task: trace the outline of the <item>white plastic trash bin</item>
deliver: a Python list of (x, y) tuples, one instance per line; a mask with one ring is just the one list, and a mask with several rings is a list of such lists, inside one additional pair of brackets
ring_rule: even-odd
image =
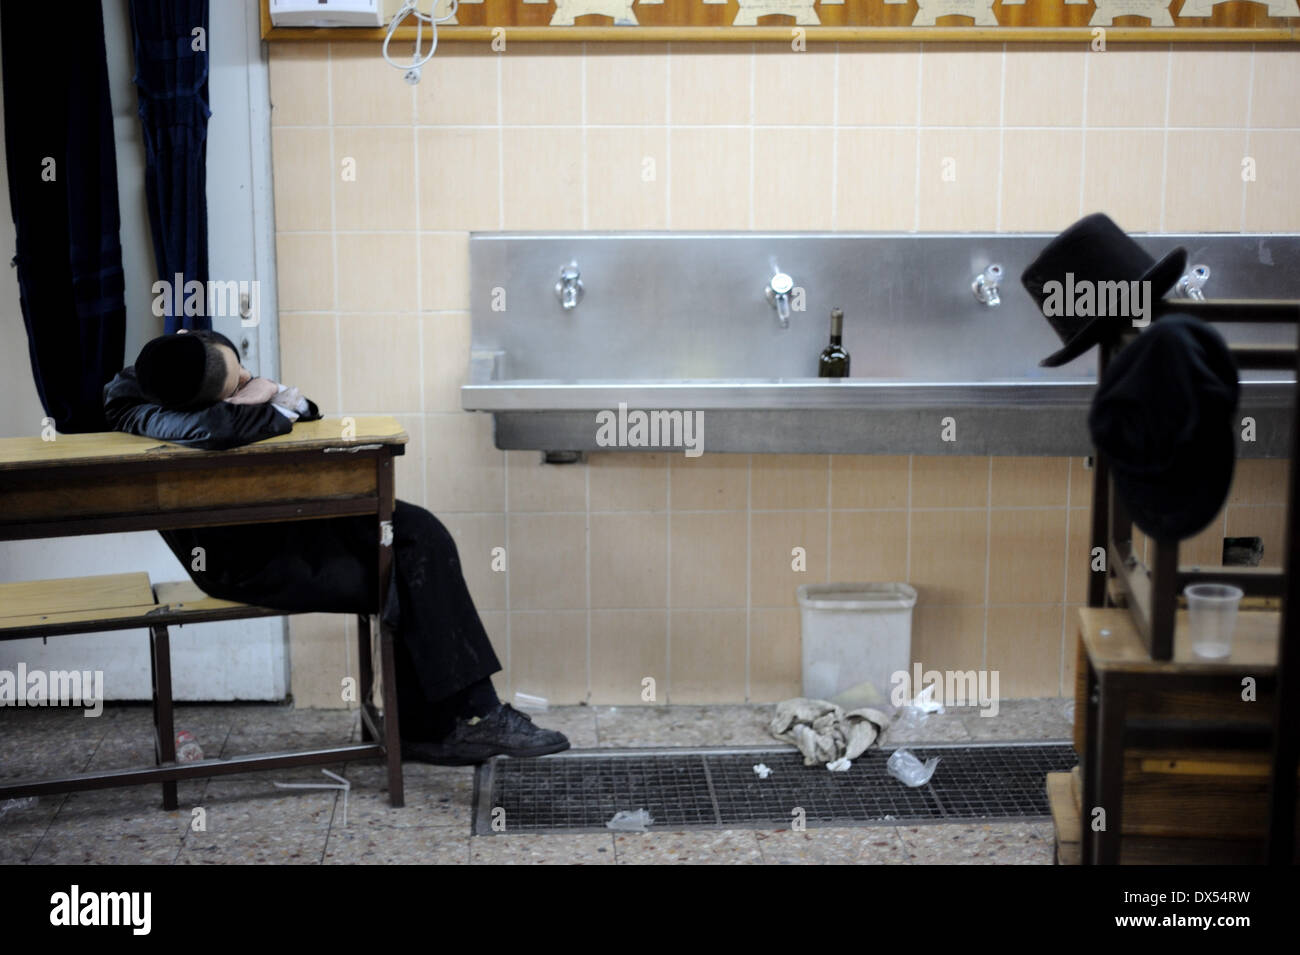
[(910, 671), (912, 610), (918, 597), (914, 588), (904, 583), (836, 583), (799, 586), (797, 593), (801, 611), (803, 696), (811, 698), (829, 700), (847, 708), (888, 704), (894, 673)]

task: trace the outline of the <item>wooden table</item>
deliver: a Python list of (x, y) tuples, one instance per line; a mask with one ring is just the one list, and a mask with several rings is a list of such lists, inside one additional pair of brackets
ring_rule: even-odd
[[(376, 520), (375, 555), (378, 571), (375, 613), (359, 617), (362, 743), (307, 751), (163, 765), (145, 769), (89, 773), (36, 783), (32, 793), (131, 785), (371, 757), (386, 759), (391, 805), (404, 805), (393, 637), (382, 621), (392, 560), (392, 514), (394, 506), (394, 457), (404, 453), (408, 435), (391, 417), (356, 417), (296, 423), (290, 433), (226, 451), (203, 451), (118, 432), (59, 435), (52, 442), (33, 437), (0, 439), (0, 541), (365, 515)], [(370, 616), (374, 616), (379, 637), (384, 710), (382, 717), (374, 704)], [(234, 619), (278, 613), (262, 608), (226, 604), (215, 619)], [(153, 617), (148, 623), (183, 622)], [(42, 636), (38, 626), (25, 636)]]
[[(1124, 609), (1080, 608), (1076, 695), (1075, 746), (1083, 762), (1082, 864), (1118, 864), (1124, 825), (1125, 748), (1157, 750), (1165, 748), (1266, 754), (1272, 737), (1272, 719), (1281, 614), (1270, 611), (1239, 612), (1230, 656), (1210, 661), (1192, 653), (1187, 610), (1176, 612), (1172, 660), (1153, 661), (1128, 611)], [(1243, 679), (1252, 678), (1257, 696), (1253, 703), (1242, 699)], [(1096, 809), (1104, 809), (1105, 830), (1094, 831), (1091, 820)], [(1204, 764), (1187, 767), (1192, 773), (1210, 769)]]

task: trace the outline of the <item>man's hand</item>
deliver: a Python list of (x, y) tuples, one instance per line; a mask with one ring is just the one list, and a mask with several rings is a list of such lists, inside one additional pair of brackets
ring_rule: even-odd
[(266, 403), (276, 398), (280, 386), (275, 381), (265, 378), (251, 378), (231, 396), (225, 399), (228, 403), (251, 405)]

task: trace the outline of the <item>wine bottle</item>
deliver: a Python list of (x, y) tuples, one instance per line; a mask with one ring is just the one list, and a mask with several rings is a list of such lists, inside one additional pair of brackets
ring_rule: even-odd
[(850, 356), (841, 344), (843, 328), (843, 311), (837, 307), (831, 310), (830, 344), (821, 352), (818, 365), (818, 376), (826, 378), (844, 378), (849, 376)]

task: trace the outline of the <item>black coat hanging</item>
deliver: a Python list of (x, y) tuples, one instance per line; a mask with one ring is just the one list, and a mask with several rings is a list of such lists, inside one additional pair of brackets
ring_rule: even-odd
[[(165, 332), (171, 333), (180, 328), (205, 329), (213, 327), (207, 311), (208, 249), (206, 195), (206, 134), (210, 111), (208, 103), (208, 0), (131, 0), (130, 6), (135, 58), (135, 76), (146, 159), (146, 192), (158, 279), (169, 283), (173, 294), (165, 298)], [(174, 306), (185, 299), (185, 286), (196, 281), (203, 290), (203, 314), (188, 315)]]
[[(105, 431), (101, 390), (123, 364), (125, 315), (115, 151), (101, 5), (94, 2), (59, 24), (59, 50), (56, 56), (41, 38), (50, 35), (49, 10), (36, 3), (0, 4), (0, 45), (2, 49), (5, 140), (10, 204), (16, 231), (14, 258), (35, 386), (43, 408), (61, 433)], [(31, 422), (24, 426), (35, 434), (41, 422)]]

